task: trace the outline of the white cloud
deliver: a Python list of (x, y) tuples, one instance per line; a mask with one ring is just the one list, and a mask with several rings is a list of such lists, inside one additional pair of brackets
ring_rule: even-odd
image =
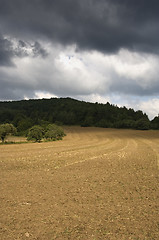
[[(29, 56), (21, 58), (16, 57), (13, 59), (16, 66), (9, 69), (9, 72), (7, 67), (0, 67), (1, 82), (3, 85), (3, 92), (14, 93), (15, 96), (19, 94), (19, 98), (45, 98), (67, 96), (88, 101), (105, 103), (108, 101), (121, 106), (123, 105), (137, 109), (141, 109), (150, 115), (151, 118), (159, 113), (159, 100), (156, 96), (159, 91), (159, 84), (158, 79), (159, 71), (158, 67), (159, 63), (159, 57), (154, 55), (142, 54), (128, 51), (123, 49), (116, 54), (106, 55), (96, 51), (84, 51), (82, 52), (76, 51), (76, 46), (73, 45), (65, 48), (58, 45), (54, 45), (42, 42), (41, 44), (49, 54), (46, 58)], [(150, 96), (146, 100), (139, 96)], [(10, 95), (6, 97), (10, 100)], [(135, 95), (137, 100), (134, 101)]]
[(155, 98), (145, 101), (143, 101), (139, 102), (138, 107), (148, 114), (149, 118), (152, 119), (156, 116), (158, 116), (159, 114), (159, 98)]
[(53, 94), (51, 94), (47, 92), (37, 91), (36, 93), (35, 91), (35, 95), (34, 98), (39, 99), (46, 98), (44, 99), (49, 98), (47, 99), (52, 98), (57, 98), (57, 96)]
[(107, 102), (111, 102), (111, 98), (108, 96), (102, 96), (98, 94), (91, 94), (87, 96), (78, 96), (79, 101), (80, 100), (83, 100), (87, 102), (88, 102), (97, 103), (95, 102), (106, 104)]

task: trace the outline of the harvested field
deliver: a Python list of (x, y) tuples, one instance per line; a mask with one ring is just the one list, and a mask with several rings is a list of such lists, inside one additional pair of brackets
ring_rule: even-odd
[(39, 143), (18, 144), (8, 145), (0, 145), (0, 151), (1, 213), (0, 239), (5, 240), (21, 240), (25, 239), (38, 240), (68, 239), (75, 240), (96, 240), (100, 239), (113, 240), (159, 240), (159, 220), (158, 216), (159, 204), (158, 179), (159, 163), (159, 131), (144, 131), (91, 128), (67, 127), (66, 129), (67, 135), (63, 141)]

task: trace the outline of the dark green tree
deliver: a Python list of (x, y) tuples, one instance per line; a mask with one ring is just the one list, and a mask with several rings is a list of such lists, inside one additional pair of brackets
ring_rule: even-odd
[(36, 142), (40, 142), (42, 139), (44, 135), (44, 131), (42, 127), (37, 125), (33, 126), (32, 128), (30, 128), (28, 133), (27, 138), (28, 141), (32, 140)]
[(150, 129), (150, 122), (148, 120), (143, 118), (144, 119), (138, 119), (140, 120), (136, 121), (136, 129), (139, 130), (146, 130)]
[(20, 120), (17, 125), (17, 129), (20, 133), (21, 132), (25, 131), (33, 126), (33, 121), (29, 118), (25, 118), (21, 120)]
[(16, 132), (16, 128), (12, 125), (14, 124), (5, 123), (7, 124), (1, 124), (0, 127), (0, 136), (2, 143), (3, 143), (6, 137), (11, 134), (15, 134)]
[(64, 132), (63, 128), (54, 124), (49, 124), (46, 129), (45, 136), (46, 139), (51, 140), (55, 140), (53, 141), (57, 140), (61, 140), (63, 137), (64, 136), (66, 135)]
[(159, 115), (155, 117), (151, 122), (151, 128), (154, 129), (159, 129)]

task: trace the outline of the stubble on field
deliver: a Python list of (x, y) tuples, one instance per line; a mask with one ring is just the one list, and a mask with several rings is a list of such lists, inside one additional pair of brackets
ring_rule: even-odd
[(113, 240), (126, 240), (130, 239), (137, 240), (157, 240), (159, 237), (159, 229), (158, 212), (159, 202), (158, 185), (159, 147), (159, 132), (155, 131), (118, 130), (93, 128), (67, 127), (66, 129), (67, 135), (64, 140), (55, 142), (2, 145), (0, 147), (1, 217), (0, 239), (6, 240), (21, 239), (35, 239), (39, 240), (68, 239), (96, 240), (100, 239)]

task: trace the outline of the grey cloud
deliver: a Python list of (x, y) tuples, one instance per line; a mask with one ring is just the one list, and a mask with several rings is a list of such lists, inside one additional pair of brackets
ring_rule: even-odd
[(158, 96), (159, 90), (159, 85), (157, 81), (153, 82), (149, 82), (151, 83), (146, 87), (142, 86), (138, 83), (134, 81), (129, 79), (129, 81), (123, 77), (124, 78), (119, 78), (117, 75), (116, 78), (112, 83), (110, 86), (109, 91), (113, 93), (118, 95), (122, 94), (125, 95), (138, 96), (142, 97), (143, 96)]
[[(4, 66), (13, 67), (15, 66), (12, 60), (13, 60), (14, 57), (19, 57), (21, 58), (27, 56), (31, 56), (36, 57), (41, 56), (39, 57), (45, 58), (48, 54), (47, 52), (41, 45), (38, 41), (34, 42), (34, 44), (26, 43), (25, 42), (20, 39), (15, 47), (12, 40), (6, 38), (8, 37), (2, 37), (4, 36), (0, 35), (0, 66)], [(30, 50), (32, 51), (29, 51)]]
[(43, 48), (42, 47), (40, 43), (36, 41), (34, 44), (33, 46), (32, 44), (32, 49), (34, 56), (35, 57), (40, 56), (44, 58), (47, 57), (48, 54), (46, 50)]
[(32, 57), (37, 57), (39, 56), (43, 58), (47, 57), (48, 55), (47, 51), (44, 49), (38, 41), (34, 42), (33, 44), (19, 40), (19, 41), (16, 48), (14, 50), (14, 55), (18, 56), (19, 57), (31, 56)]
[(19, 41), (19, 47), (22, 48), (26, 47), (26, 43), (24, 41), (20, 40)]
[(12, 43), (8, 40), (0, 36), (0, 66), (14, 66), (14, 65), (11, 60), (11, 59), (13, 56), (14, 55), (12, 51)]
[(64, 45), (76, 43), (78, 48), (85, 49), (94, 49), (106, 52), (113, 52), (117, 51), (121, 48), (126, 48), (139, 51), (159, 53), (159, 13), (159, 2), (155, 0), (148, 1), (138, 0), (129, 1), (131, 0), (87, 0), (89, 1), (81, 0), (53, 0), (13, 0), (0, 0), (0, 15), (1, 27), (5, 33), (7, 33), (14, 35), (19, 35), (19, 38), (33, 38), (34, 40), (40, 38), (48, 39), (52, 41), (56, 41)]
[[(0, 83), (0, 100), (17, 100), (24, 99), (24, 96), (27, 96), (31, 98), (34, 94), (34, 90), (24, 82), (20, 83), (22, 84), (14, 83), (13, 79), (10, 78), (6, 75), (8, 74), (2, 74), (1, 72)], [(20, 81), (20, 76), (19, 79)]]

